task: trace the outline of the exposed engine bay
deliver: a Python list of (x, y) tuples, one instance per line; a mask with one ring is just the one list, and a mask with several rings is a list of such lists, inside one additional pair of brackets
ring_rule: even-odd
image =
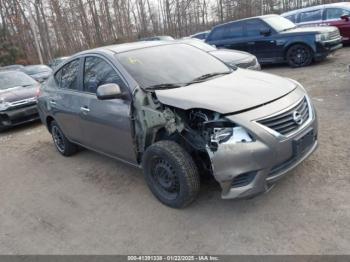
[(166, 106), (159, 102), (154, 92), (147, 92), (147, 93), (135, 91), (135, 101), (133, 113), (133, 118), (135, 125), (135, 136), (137, 148), (137, 152), (141, 155), (148, 146), (161, 139), (166, 139), (175, 140), (180, 143), (185, 145), (188, 150), (206, 155), (206, 160), (208, 160), (208, 155), (214, 154), (218, 149), (219, 145), (223, 143), (238, 142), (248, 142), (252, 141), (252, 137), (245, 132), (242, 132), (241, 127), (237, 126), (219, 113), (213, 112), (209, 110), (199, 109), (184, 110), (172, 107)]

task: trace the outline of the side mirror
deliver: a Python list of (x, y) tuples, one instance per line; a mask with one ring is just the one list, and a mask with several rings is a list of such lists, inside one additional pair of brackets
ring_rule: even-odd
[(268, 36), (271, 35), (271, 29), (269, 28), (265, 28), (260, 30), (260, 34), (264, 36)]
[(350, 16), (348, 15), (343, 15), (340, 17), (342, 20), (349, 21), (350, 20)]
[(111, 83), (109, 84), (105, 84), (98, 87), (97, 90), (96, 94), (98, 99), (100, 100), (119, 99), (124, 98), (124, 94), (122, 93), (118, 84)]

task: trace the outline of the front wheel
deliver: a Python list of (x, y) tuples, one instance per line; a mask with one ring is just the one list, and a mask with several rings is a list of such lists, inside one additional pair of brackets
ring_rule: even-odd
[(173, 208), (184, 208), (195, 200), (200, 188), (200, 180), (197, 167), (192, 158), (179, 144), (171, 141), (160, 141), (150, 146), (143, 155), (143, 166), (145, 179), (152, 193), (164, 204)]
[(286, 55), (286, 59), (289, 65), (294, 68), (307, 66), (311, 64), (313, 59), (313, 53), (311, 49), (307, 46), (302, 44), (298, 44), (291, 46), (288, 50)]

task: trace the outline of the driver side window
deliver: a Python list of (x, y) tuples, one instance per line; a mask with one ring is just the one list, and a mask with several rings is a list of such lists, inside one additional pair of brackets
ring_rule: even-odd
[(249, 37), (260, 37), (261, 35), (261, 31), (265, 30), (269, 30), (270, 28), (263, 22), (257, 19), (253, 20), (250, 20), (245, 22), (246, 30), (246, 35)]
[(122, 89), (123, 83), (120, 77), (117, 72), (113, 69), (111, 65), (101, 58), (92, 56), (85, 58), (84, 69), (84, 76), (83, 80), (84, 86), (84, 91), (90, 93), (96, 93), (97, 89), (100, 85), (111, 83), (118, 84)]

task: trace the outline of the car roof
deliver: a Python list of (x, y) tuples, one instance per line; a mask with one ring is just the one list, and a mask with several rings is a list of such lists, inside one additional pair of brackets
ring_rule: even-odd
[(278, 16), (280, 15), (274, 14), (267, 14), (269, 15), (265, 15), (252, 17), (236, 20), (227, 22), (227, 23), (220, 24), (214, 27), (213, 29), (228, 25), (234, 23), (240, 22), (243, 21), (255, 19), (262, 19), (262, 20), (266, 18)]
[(338, 3), (333, 3), (329, 4), (319, 5), (308, 7), (302, 8), (284, 13), (280, 15), (283, 16), (287, 16), (299, 13), (300, 12), (310, 11), (320, 9), (332, 7), (342, 7), (348, 9), (350, 9), (350, 2), (340, 2)]
[(138, 41), (140, 42), (125, 43), (123, 44), (111, 45), (97, 48), (84, 51), (77, 54), (78, 55), (80, 55), (97, 52), (104, 52), (109, 51), (115, 53), (121, 53), (134, 50), (152, 47), (159, 46), (176, 44), (180, 44), (179, 42), (175, 41)]
[(194, 36), (202, 34), (206, 34), (210, 32), (210, 30), (205, 30), (207, 31), (198, 32), (190, 36)]

